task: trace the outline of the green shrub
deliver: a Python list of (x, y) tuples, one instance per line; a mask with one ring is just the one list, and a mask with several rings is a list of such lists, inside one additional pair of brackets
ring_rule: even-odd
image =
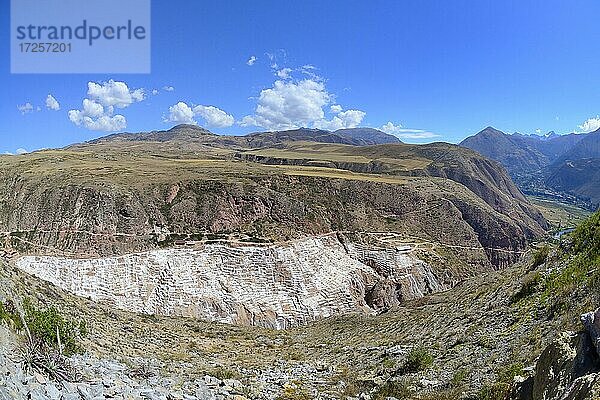
[(542, 298), (549, 306), (553, 312), (564, 311), (574, 306), (574, 294), (580, 292), (587, 291), (597, 298), (600, 288), (600, 211), (594, 214), (579, 225), (571, 235), (572, 240), (571, 247), (566, 253), (564, 261), (566, 267), (555, 270), (544, 279), (544, 292)]
[(425, 370), (431, 367), (433, 364), (434, 357), (428, 350), (423, 347), (414, 347), (409, 353), (402, 369), (402, 373), (411, 373)]
[(525, 298), (535, 293), (542, 280), (542, 276), (539, 271), (535, 271), (527, 274), (522, 278), (521, 285), (518, 291), (511, 295), (510, 300), (511, 304), (516, 303)]
[(510, 385), (503, 383), (496, 382), (494, 383), (490, 383), (484, 384), (478, 393), (477, 398), (479, 400), (505, 400), (509, 393), (510, 389)]
[(382, 364), (381, 364), (384, 369), (388, 369), (389, 370), (394, 369), (395, 365), (396, 367), (396, 362), (394, 359), (386, 358), (382, 361)]
[(25, 315), (25, 320), (28, 329), (31, 335), (40, 340), (48, 346), (57, 348), (60, 340), (62, 351), (67, 355), (78, 353), (82, 351), (77, 340), (87, 332), (85, 322), (79, 323), (66, 319), (60, 314), (56, 308), (52, 307), (45, 309), (40, 309), (36, 307), (27, 299), (23, 303), (23, 307)]
[(550, 247), (546, 244), (545, 244), (534, 253), (533, 261), (532, 266), (534, 268), (539, 266), (546, 262), (547, 259), (550, 251)]
[(497, 373), (498, 377), (498, 382), (509, 383), (507, 384), (512, 384), (516, 376), (521, 376), (524, 374), (523, 369), (523, 363), (514, 363), (499, 369)]

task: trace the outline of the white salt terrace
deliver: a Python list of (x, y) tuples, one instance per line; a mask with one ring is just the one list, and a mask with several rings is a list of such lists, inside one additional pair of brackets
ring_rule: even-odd
[(366, 297), (376, 285), (386, 288), (378, 295), (385, 297), (385, 304), (398, 304), (398, 292), (404, 298), (420, 297), (430, 292), (444, 289), (437, 281), (428, 265), (403, 248), (377, 248), (355, 243), (341, 243), (333, 234), (307, 238), (273, 246), (229, 246), (221, 244), (205, 244), (202, 249), (174, 248), (96, 259), (74, 259), (50, 256), (24, 256), (16, 260), (16, 267), (74, 294), (130, 311), (152, 314), (187, 316), (228, 323), (286, 328), (329, 316), (355, 312), (371, 313), (376, 311), (367, 304)]

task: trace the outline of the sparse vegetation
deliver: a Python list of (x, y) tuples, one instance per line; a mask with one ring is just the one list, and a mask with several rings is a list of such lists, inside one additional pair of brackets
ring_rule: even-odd
[(567, 267), (555, 270), (547, 276), (544, 282), (544, 299), (549, 300), (550, 306), (561, 308), (568, 306), (568, 298), (576, 292), (586, 288), (597, 297), (597, 292), (600, 285), (600, 212), (596, 212), (573, 231), (571, 248), (566, 254)]
[(8, 324), (15, 329), (19, 330), (23, 328), (22, 320), (12, 301), (8, 301), (4, 302), (0, 302), (0, 321), (4, 321)]
[(467, 368), (459, 368), (454, 374), (452, 378), (450, 383), (452, 387), (457, 387), (464, 383), (467, 378), (468, 378), (469, 374), (469, 372)]
[(227, 379), (232, 379), (239, 378), (239, 374), (235, 371), (225, 367), (220, 366), (212, 369), (208, 371), (208, 374), (222, 380)]
[(550, 247), (546, 244), (545, 244), (537, 250), (534, 254), (533, 258), (532, 267), (534, 268), (539, 266), (546, 262), (547, 259), (550, 251)]
[(84, 321), (77, 323), (62, 316), (57, 309), (53, 307), (42, 309), (36, 306), (27, 298), (23, 303), (23, 315), (21, 315), (12, 301), (0, 302), (0, 320), (5, 321), (14, 329), (21, 332), (25, 335), (17, 350), (17, 359), (29, 372), (37, 372), (59, 381), (76, 379), (77, 374), (71, 367), (67, 357), (82, 350), (79, 344), (79, 339), (87, 333), (87, 327)]
[(410, 373), (417, 372), (425, 370), (429, 368), (433, 365), (434, 358), (432, 354), (425, 348), (420, 346), (414, 348), (408, 353), (407, 358), (401, 370), (402, 373)]
[(66, 355), (71, 355), (83, 351), (78, 342), (80, 337), (87, 333), (87, 328), (85, 322), (76, 322), (68, 319), (61, 315), (57, 309), (53, 307), (42, 309), (37, 307), (27, 298), (23, 303), (25, 322), (27, 324), (28, 332), (34, 340), (38, 340), (49, 347), (55, 348), (60, 352)]
[(393, 397), (400, 400), (409, 398), (411, 393), (406, 384), (402, 382), (394, 381), (388, 381), (380, 386), (372, 393), (371, 398), (373, 400), (384, 400), (390, 397)]
[(279, 400), (308, 400), (313, 399), (309, 392), (304, 388), (302, 382), (298, 381), (299, 380), (294, 380), (285, 386), (283, 390), (276, 399)]
[(515, 376), (523, 375), (523, 365), (520, 363), (515, 363), (502, 367), (496, 372), (497, 376), (497, 380), (494, 382), (484, 384), (478, 394), (478, 400), (502, 400), (506, 399), (511, 389)]
[(512, 295), (511, 294), (510, 302), (514, 304), (525, 298), (530, 296), (536, 292), (540, 286), (540, 284), (542, 281), (542, 274), (538, 271), (533, 271), (526, 274), (522, 279), (520, 288)]

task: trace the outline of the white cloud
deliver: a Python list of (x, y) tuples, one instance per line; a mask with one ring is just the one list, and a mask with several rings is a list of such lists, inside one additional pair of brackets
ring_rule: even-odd
[(542, 133), (541, 129), (537, 128), (539, 129), (536, 129), (535, 131), (538, 135)]
[(14, 153), (9, 151), (6, 151), (2, 154), (6, 155), (10, 155), (12, 156), (16, 155), (20, 155), (29, 153), (29, 151), (23, 148), (17, 148)]
[(343, 128), (357, 127), (365, 116), (365, 112), (358, 110), (350, 110), (344, 111), (340, 105), (334, 104), (329, 107), (332, 113), (337, 114), (330, 120), (326, 119), (324, 107), (329, 106), (335, 99), (335, 95), (328, 92), (322, 80), (305, 79), (297, 82), (278, 80), (274, 82), (272, 87), (261, 91), (259, 96), (254, 114), (246, 116), (239, 121), (240, 126), (256, 126), (271, 130), (279, 130), (294, 129), (300, 127), (310, 127), (333, 130)]
[(158, 89), (153, 89), (151, 93), (153, 94), (151, 95), (158, 95), (159, 92)]
[(270, 53), (266, 53), (266, 55), (269, 59), (271, 63), (271, 65), (270, 65), (272, 69), (276, 69), (278, 68), (278, 64), (277, 63), (275, 54)]
[(173, 86), (165, 86), (164, 85), (163, 90), (170, 92), (174, 91), (175, 90)]
[(48, 109), (56, 111), (60, 110), (60, 105), (58, 101), (50, 94), (48, 94), (45, 102), (47, 109)]
[(282, 79), (286, 79), (290, 78), (290, 74), (292, 71), (292, 69), (290, 68), (283, 68), (281, 69), (276, 71), (276, 75), (280, 78)]
[(354, 128), (358, 126), (362, 121), (366, 113), (362, 111), (358, 110), (339, 111), (331, 120), (324, 120), (316, 121), (314, 125), (317, 128), (321, 129), (334, 130), (346, 128)]
[(145, 93), (143, 88), (131, 90), (125, 82), (111, 80), (102, 83), (88, 82), (88, 87), (87, 98), (82, 100), (82, 110), (69, 110), (68, 115), (69, 120), (78, 126), (81, 126), (91, 130), (106, 131), (108, 132), (126, 129), (127, 124), (126, 117), (120, 114), (114, 115), (115, 107), (121, 109), (129, 107), (133, 103), (141, 101), (145, 99)]
[(192, 107), (181, 101), (169, 108), (169, 115), (163, 120), (166, 122), (171, 122), (191, 124), (197, 124), (197, 121), (193, 118), (198, 115), (206, 121), (207, 126), (218, 127), (227, 127), (232, 126), (235, 120), (233, 116), (216, 107), (212, 106), (199, 105)]
[(185, 102), (179, 102), (169, 108), (169, 116), (165, 120), (165, 122), (171, 122), (193, 124), (197, 124), (197, 122), (193, 119), (194, 115), (194, 111)]
[(193, 108), (194, 115), (198, 115), (206, 121), (208, 126), (221, 127), (231, 127), (234, 123), (234, 118), (233, 116), (218, 108), (213, 106), (198, 105)]
[(362, 121), (366, 113), (362, 111), (358, 110), (348, 110), (339, 113), (338, 116), (343, 122), (345, 127), (349, 128), (353, 128), (359, 125)]
[(340, 113), (343, 109), (341, 105), (335, 104), (330, 107), (330, 111), (335, 114), (336, 114)]
[(115, 106), (118, 108), (125, 108), (135, 102), (143, 101), (145, 97), (144, 89), (140, 89), (130, 90), (125, 82), (111, 80), (100, 84), (93, 82), (88, 82), (88, 98), (95, 100), (104, 106)]
[(596, 116), (595, 118), (590, 118), (585, 121), (582, 125), (579, 125), (579, 129), (584, 133), (592, 132), (597, 130), (600, 129), (600, 117)]
[(21, 105), (17, 105), (17, 109), (24, 115), (33, 111), (34, 108), (31, 103), (27, 102), (25, 104)]
[(403, 128), (401, 124), (396, 125), (391, 122), (388, 122), (379, 129), (384, 132), (395, 136), (400, 138), (415, 139), (423, 139), (430, 138), (439, 137), (440, 135), (420, 129), (415, 129)]
[(119, 114), (112, 116), (113, 108), (112, 106), (105, 108), (100, 104), (88, 99), (83, 99), (83, 110), (71, 110), (68, 112), (68, 116), (71, 122), (78, 126), (82, 126), (90, 130), (105, 131), (110, 132), (125, 129), (127, 124), (124, 116)]
[(323, 107), (329, 103), (332, 97), (327, 91), (323, 83), (307, 79), (296, 83), (278, 80), (274, 82), (273, 87), (261, 91), (254, 115), (245, 116), (239, 124), (243, 126), (257, 126), (272, 130), (292, 129), (301, 126), (310, 126), (316, 121), (324, 119)]
[(250, 66), (254, 65), (257, 60), (256, 56), (252, 55), (247, 61), (246, 63), (249, 67)]

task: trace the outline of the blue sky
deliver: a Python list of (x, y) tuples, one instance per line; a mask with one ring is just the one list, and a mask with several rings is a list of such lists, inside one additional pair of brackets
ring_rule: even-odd
[[(554, 130), (559, 133), (588, 130), (600, 125), (600, 74), (600, 32), (594, 21), (600, 13), (600, 1), (524, 1), (311, 1), (152, 1), (151, 49), (152, 57), (151, 74), (10, 74), (9, 45), (9, 2), (1, 2), (0, 45), (5, 56), (0, 58), (0, 113), (0, 152), (61, 146), (105, 135), (112, 129), (138, 131), (169, 128), (179, 122), (192, 121), (224, 135), (297, 126), (309, 126), (333, 129), (344, 126), (370, 126), (396, 133), (408, 142), (458, 141), (490, 125), (507, 132), (533, 133)], [(101, 104), (103, 94), (115, 91), (130, 98), (111, 114), (104, 108), (107, 120), (82, 123), (84, 97)], [(45, 105), (49, 93), (57, 100), (61, 109), (54, 111)], [(33, 108), (28, 112), (23, 106), (29, 102)], [(90, 95), (89, 82), (97, 89)]]

